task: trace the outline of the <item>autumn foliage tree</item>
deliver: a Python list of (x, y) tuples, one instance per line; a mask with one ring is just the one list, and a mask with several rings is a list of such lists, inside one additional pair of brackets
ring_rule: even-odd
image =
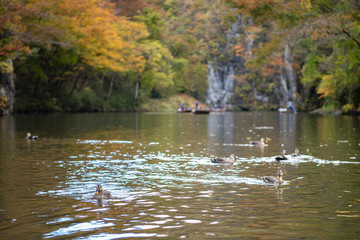
[(111, 2), (115, 4), (116, 14), (118, 15), (132, 18), (133, 17), (142, 14), (143, 10), (147, 5), (145, 1), (146, 0), (111, 0)]
[(24, 43), (31, 43), (52, 44), (70, 48), (75, 48), (85, 63), (97, 68), (108, 68), (115, 71), (125, 71), (128, 69), (142, 69), (144, 62), (142, 57), (137, 55), (135, 43), (138, 39), (146, 37), (147, 33), (143, 24), (132, 22), (120, 17), (116, 17), (112, 6), (101, 0), (90, 0), (86, 1), (78, 0), (66, 0), (62, 1), (52, 0), (38, 0), (36, 1), (30, 1), (24, 6), (25, 10), (24, 19), (27, 25), (27, 31), (21, 36)]
[[(204, 100), (207, 88), (207, 63), (216, 60), (225, 62), (234, 57), (244, 60), (245, 69), (237, 73), (236, 96), (250, 98), (254, 89), (270, 96), (275, 95), (279, 76), (289, 63), (284, 57), (284, 49), (292, 56), (291, 67), (296, 75), (300, 91), (298, 97), (305, 111), (322, 106), (329, 109), (341, 109), (345, 112), (360, 112), (359, 87), (359, 54), (360, 50), (359, 1), (297, 0), (282, 1), (278, 0), (130, 0), (2, 0), (0, 4), (0, 67), (2, 78), (8, 80), (6, 84), (2, 83), (2, 94), (5, 84), (10, 97), (15, 95), (15, 87), (8, 83), (15, 82), (17, 99), (15, 105), (17, 111), (98, 111), (119, 109), (132, 104), (131, 110), (150, 97), (163, 97), (173, 93), (186, 93)], [(227, 34), (231, 23), (241, 18), (243, 22), (239, 36), (227, 45)], [(0, 105), (7, 109), (12, 105), (6, 96), (0, 96)]]
[[(360, 47), (359, 16), (360, 5), (358, 1), (338, 1), (316, 0), (287, 1), (267, 0), (263, 1), (247, 0), (226, 0), (228, 4), (237, 10), (237, 14), (253, 20), (255, 28), (261, 30), (253, 34), (255, 45), (253, 49), (254, 54), (246, 63), (248, 80), (254, 80), (266, 83), (269, 89), (273, 89), (275, 77), (280, 67), (284, 65), (283, 56), (284, 46), (291, 45), (291, 53), (294, 59), (292, 66), (298, 76), (303, 87), (302, 97), (304, 110), (322, 106), (327, 109), (332, 110), (342, 108), (342, 112), (360, 112), (360, 95), (358, 94), (360, 85), (359, 56)], [(245, 55), (241, 50), (238, 54)]]
[[(20, 59), (15, 63), (19, 70), (18, 77), (19, 93), (27, 93), (21, 89), (21, 77), (26, 77), (31, 82), (30, 86), (39, 90), (38, 86), (44, 86), (43, 93), (37, 96), (52, 103), (49, 110), (59, 110), (61, 105), (59, 95), (61, 88), (72, 84), (70, 94), (75, 89), (79, 90), (83, 87), (77, 86), (82, 82), (89, 82), (89, 79), (102, 79), (98, 74), (87, 76), (91, 69), (96, 69), (100, 74), (112, 72), (141, 71), (145, 66), (145, 61), (137, 46), (137, 41), (148, 36), (144, 24), (128, 20), (121, 16), (117, 16), (113, 5), (104, 0), (91, 0), (87, 1), (77, 0), (48, 0), (38, 0), (20, 1), (12, 7), (3, 8), (6, 15), (12, 24), (11, 35), (18, 43), (16, 47), (29, 46), (31, 50), (29, 57)], [(46, 63), (37, 60), (49, 58), (51, 54), (58, 57)], [(4, 45), (3, 49), (9, 49), (9, 45)], [(31, 66), (32, 74), (26, 69)], [(44, 77), (33, 78), (37, 75)], [(15, 46), (15, 40), (11, 45)], [(42, 54), (41, 58), (37, 57)]]
[(13, 106), (15, 93), (15, 89), (13, 77), (13, 60), (17, 58), (19, 54), (28, 53), (29, 49), (19, 40), (18, 36), (24, 31), (24, 27), (19, 16), (20, 11), (21, 7), (21, 1), (8, 1), (2, 0), (0, 3), (0, 80), (1, 78), (0, 87), (0, 115), (6, 115), (11, 114)]

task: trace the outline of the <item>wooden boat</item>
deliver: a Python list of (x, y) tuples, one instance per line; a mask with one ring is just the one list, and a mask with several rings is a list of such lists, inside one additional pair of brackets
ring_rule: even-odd
[(286, 108), (280, 108), (279, 107), (278, 112), (283, 113), (294, 113), (294, 111), (290, 110), (289, 110)]
[(240, 110), (245, 111), (250, 111), (250, 108), (241, 106), (239, 106)]
[(290, 110), (288, 111), (280, 112), (283, 113), (294, 113), (294, 111)]
[(210, 112), (210, 110), (208, 109), (194, 109), (193, 112), (195, 114), (209, 114)]
[(192, 111), (192, 109), (178, 109), (177, 112), (180, 113), (191, 113)]

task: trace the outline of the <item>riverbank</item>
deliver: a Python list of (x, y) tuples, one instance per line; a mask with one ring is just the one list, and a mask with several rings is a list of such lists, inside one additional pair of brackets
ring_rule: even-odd
[(199, 103), (199, 107), (203, 108), (207, 108), (208, 107), (206, 104), (186, 94), (178, 94), (170, 96), (168, 98), (158, 99), (151, 99), (146, 103), (144, 103), (141, 105), (139, 110), (143, 112), (176, 112), (179, 107), (181, 103), (183, 103), (185, 108), (186, 107), (191, 108), (195, 108), (195, 103), (198, 101)]
[[(209, 107), (203, 102), (187, 94), (181, 93), (183, 94), (177, 94), (163, 98), (149, 99), (146, 103), (142, 103), (140, 106), (136, 106), (133, 101), (125, 100), (128, 98), (113, 98), (107, 102), (95, 101), (96, 100), (93, 95), (89, 96), (86, 101), (80, 101), (80, 99), (76, 105), (72, 102), (69, 103), (72, 107), (70, 111), (66, 111), (59, 109), (50, 111), (41, 108), (36, 111), (27, 111), (23, 109), (19, 112), (15, 112), (12, 114), (19, 114), (44, 113), (67, 112), (75, 113), (86, 112), (88, 113), (93, 112), (162, 112), (176, 112), (181, 103), (190, 109), (195, 108), (195, 103), (199, 101), (199, 108), (205, 109)], [(306, 112), (311, 114), (332, 115), (355, 115), (360, 113), (360, 109), (355, 112), (346, 112), (345, 109), (321, 108), (305, 111), (300, 107), (295, 109), (299, 112)], [(276, 105), (253, 103), (255, 104), (240, 107), (234, 106), (233, 111), (278, 111), (279, 107)]]

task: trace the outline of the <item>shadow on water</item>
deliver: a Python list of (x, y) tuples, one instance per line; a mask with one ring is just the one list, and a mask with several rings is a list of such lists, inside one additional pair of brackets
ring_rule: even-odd
[[(0, 119), (0, 180), (0, 217), (2, 224), (0, 228), (3, 239), (46, 238), (98, 239), (138, 238), (151, 239), (156, 237), (197, 239), (250, 238), (318, 238), (321, 232), (321, 238), (356, 238), (359, 233), (360, 186), (358, 181), (360, 172), (359, 156), (360, 138), (359, 117), (310, 115), (306, 114), (282, 114), (270, 112), (212, 113), (208, 115), (137, 113), (95, 114), (66, 114), (17, 116)], [(284, 170), (284, 184), (264, 184), (260, 176), (275, 176), (278, 169)], [(113, 194), (113, 199), (91, 200), (99, 183)], [(217, 164), (210, 162), (213, 157), (228, 157), (232, 152), (239, 157), (235, 164)], [(287, 160), (276, 162), (275, 158), (283, 148), (292, 153), (296, 147), (300, 149), (301, 157), (286, 155)], [(251, 146), (250, 141), (258, 140), (262, 137), (269, 139), (267, 145), (260, 147)], [(38, 140), (25, 140), (26, 131), (40, 136)]]

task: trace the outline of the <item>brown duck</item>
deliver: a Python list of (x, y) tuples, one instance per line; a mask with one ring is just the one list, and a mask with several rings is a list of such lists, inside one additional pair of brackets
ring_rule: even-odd
[(255, 146), (259, 146), (260, 147), (265, 146), (265, 139), (263, 138), (261, 138), (260, 141), (251, 141), (250, 144)]
[(285, 151), (287, 150), (282, 150), (281, 154), (278, 156), (274, 158), (278, 161), (282, 160), (286, 160), (289, 159), (285, 156), (287, 152)]
[(234, 154), (231, 154), (229, 158), (221, 158), (223, 157), (211, 159), (211, 162), (216, 163), (228, 163), (232, 164), (236, 162), (237, 158)]
[(93, 199), (112, 199), (113, 197), (110, 192), (111, 191), (103, 190), (102, 185), (98, 184), (96, 190), (96, 192), (92, 198)]
[(33, 140), (38, 139), (38, 136), (35, 136), (30, 133), (27, 133), (26, 138), (28, 140)]
[(300, 149), (296, 148), (294, 153), (291, 154), (292, 157), (299, 157), (300, 155), (299, 150)]
[(264, 176), (260, 178), (266, 183), (276, 183), (281, 184), (283, 182), (282, 175), (283, 177), (283, 172), (282, 170), (278, 170), (277, 175), (276, 177), (272, 176)]

